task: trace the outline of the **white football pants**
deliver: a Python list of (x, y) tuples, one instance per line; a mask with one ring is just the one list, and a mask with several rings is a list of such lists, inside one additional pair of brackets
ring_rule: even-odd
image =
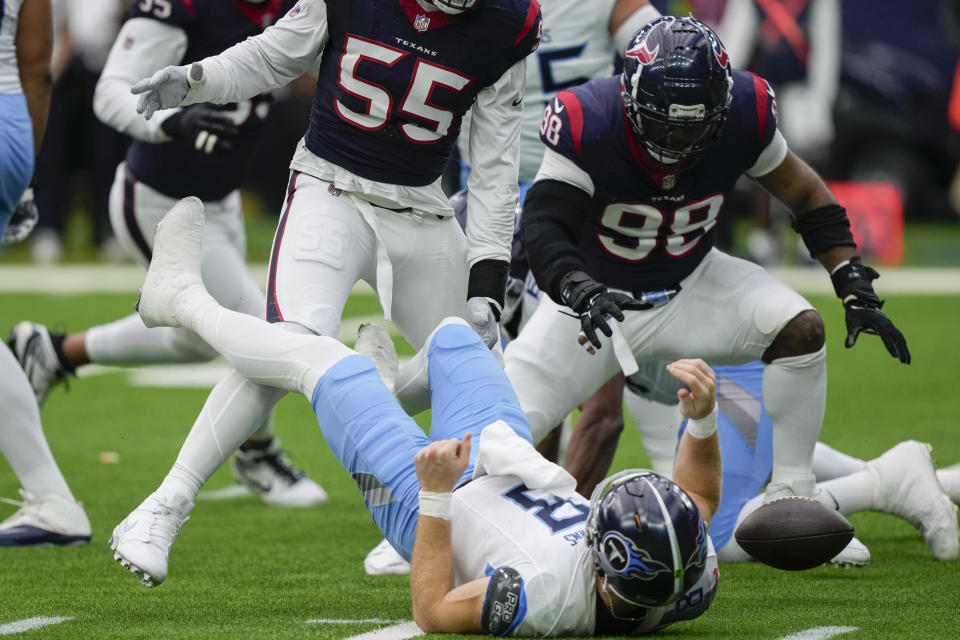
[[(329, 183), (299, 172), (291, 183), (284, 212), (275, 237), (268, 284), (268, 316), (293, 331), (336, 337), (344, 305), (355, 283), (364, 279), (377, 291), (384, 311), (411, 345), (418, 351), (437, 324), (447, 316), (464, 317), (468, 274), (465, 236), (453, 216), (442, 218), (413, 211), (399, 212), (374, 206), (355, 195), (335, 189)], [(179, 454), (175, 468), (199, 481), (193, 488), (206, 481), (240, 444), (249, 437), (286, 391), (256, 384), (233, 371), (214, 388)], [(169, 476), (163, 483), (175, 482), (174, 487), (182, 493), (188, 488)]]
[[(681, 284), (683, 290), (668, 304), (651, 310), (626, 312), (626, 320), (618, 325), (636, 361), (702, 358), (710, 364), (742, 364), (759, 358), (786, 324), (800, 313), (813, 308), (805, 299), (757, 265), (729, 256), (714, 248)], [(562, 418), (592, 395), (620, 368), (611, 339), (601, 336), (602, 348), (591, 356), (577, 342), (581, 322), (560, 312), (571, 313), (544, 295), (539, 306), (516, 340), (510, 343), (505, 352), (506, 371), (531, 424), (534, 442), (539, 442)], [(821, 428), (826, 391), (824, 350), (798, 358), (786, 358), (772, 362), (764, 371), (764, 398), (774, 425), (774, 481), (790, 482), (793, 478), (812, 474), (812, 454)], [(776, 379), (777, 385), (767, 385), (767, 378)], [(777, 447), (777, 439), (788, 446)]]

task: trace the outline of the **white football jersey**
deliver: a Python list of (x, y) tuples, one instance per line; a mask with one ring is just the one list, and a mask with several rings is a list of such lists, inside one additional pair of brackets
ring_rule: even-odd
[(578, 636), (592, 634), (595, 624), (595, 573), (591, 556), (584, 541), (584, 529), (590, 502), (578, 495), (566, 500), (544, 491), (527, 489), (515, 475), (482, 476), (454, 492), (451, 513), (453, 555), (458, 585), (487, 576), (500, 567), (509, 566), (522, 575), (524, 592), (517, 614), (523, 618), (510, 634), (517, 636)]
[(18, 16), (23, 0), (3, 0), (0, 4), (0, 42), (0, 94), (15, 94), (22, 93), (16, 52), (15, 41), (17, 30)]
[(581, 84), (593, 78), (611, 75), (614, 67), (615, 47), (609, 29), (610, 16), (617, 0), (541, 0), (543, 29), (539, 50), (526, 58), (526, 90), (521, 137), (520, 182), (532, 182), (540, 165), (545, 148), (538, 137), (545, 104), (560, 90)]

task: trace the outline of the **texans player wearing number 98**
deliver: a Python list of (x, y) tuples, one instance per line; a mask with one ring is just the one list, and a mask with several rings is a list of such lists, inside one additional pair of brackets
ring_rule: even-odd
[[(757, 265), (728, 256), (715, 248), (715, 222), (730, 190), (743, 173), (756, 180), (794, 212), (794, 225), (812, 254), (826, 267), (845, 308), (849, 348), (861, 332), (879, 334), (889, 353), (905, 364), (911, 361), (904, 337), (881, 311), (882, 304), (870, 284), (878, 274), (860, 261), (845, 212), (816, 173), (789, 151), (777, 127), (775, 98), (766, 80), (731, 67), (725, 49), (713, 31), (694, 19), (667, 16), (649, 23), (635, 35), (626, 51), (623, 75), (592, 81), (560, 94), (546, 107), (540, 136), (548, 148), (534, 184), (527, 195), (521, 225), (532, 271), (540, 288), (548, 294), (506, 353), (506, 368), (537, 440), (619, 371), (621, 362), (699, 357), (718, 365), (764, 360), (763, 394), (773, 425), (773, 470), (767, 498), (813, 494), (812, 456), (823, 419), (826, 390), (824, 330), (820, 316), (805, 299)], [(618, 320), (620, 334), (611, 336), (610, 317)], [(578, 345), (589, 339), (591, 355)]]
[[(496, 323), (503, 304), (517, 200), (518, 153), (525, 79), (524, 58), (538, 47), (542, 24), (537, 0), (302, 0), (261, 34), (191, 65), (166, 67), (130, 89), (141, 97), (137, 108), (148, 120), (167, 109), (198, 103), (231, 103), (285, 84), (308, 71), (319, 73), (309, 126), (292, 159), (287, 195), (275, 237), (268, 274), (267, 319), (295, 331), (337, 337), (343, 307), (355, 283), (363, 279), (375, 287), (384, 311), (417, 350), (443, 316), (466, 317), (490, 347), (500, 348)], [(214, 389), (199, 421), (185, 444), (177, 464), (161, 486), (127, 522), (149, 527), (158, 502), (182, 513), (228, 452), (251, 434), (285, 392), (253, 384), (234, 372)], [(440, 186), (440, 176), (460, 132), (462, 115), (472, 107), (471, 137), (470, 222), (464, 235)], [(427, 407), (430, 389), (419, 381), (420, 369), (406, 367), (397, 380), (398, 395), (409, 413)], [(118, 556), (135, 566), (141, 560), (124, 540), (142, 538), (144, 531), (127, 533), (114, 538)], [(172, 538), (159, 549), (163, 560), (145, 583), (156, 584), (166, 576), (166, 554)]]

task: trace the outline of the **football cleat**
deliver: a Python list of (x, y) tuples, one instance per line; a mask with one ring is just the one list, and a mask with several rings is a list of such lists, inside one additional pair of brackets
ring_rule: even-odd
[(907, 520), (922, 533), (929, 549), (938, 560), (953, 560), (957, 558), (960, 547), (960, 533), (958, 533), (957, 508), (943, 490), (937, 480), (935, 467), (930, 455), (931, 445), (911, 440), (902, 442), (867, 464), (867, 470), (875, 477), (873, 503), (875, 509)]
[(24, 321), (17, 324), (10, 333), (8, 342), (11, 350), (20, 364), (35, 394), (38, 405), (42, 406), (49, 392), (55, 385), (69, 377), (71, 373), (63, 366), (56, 352), (51, 335), (45, 325)]
[(815, 497), (817, 492), (815, 476), (811, 474), (807, 476), (798, 476), (794, 477), (791, 483), (772, 482), (767, 486), (764, 499), (764, 503), (768, 503), (781, 498), (792, 496), (808, 497), (809, 498)]
[(142, 287), (136, 309), (147, 327), (168, 326), (174, 327), (183, 326), (195, 298), (210, 298), (201, 280), (200, 266), (204, 218), (202, 201), (194, 197), (188, 197), (177, 202), (156, 227), (151, 263)]
[(147, 588), (161, 584), (167, 578), (169, 551), (182, 527), (189, 519), (189, 515), (194, 506), (193, 502), (180, 494), (162, 495), (157, 491), (151, 495), (114, 528), (109, 544), (114, 553), (114, 559), (136, 576)]
[(374, 364), (378, 373), (391, 393), (394, 393), (395, 383), (399, 368), (398, 357), (394, 343), (386, 330), (376, 324), (370, 323), (364, 323), (359, 326), (357, 339), (354, 346), (355, 351), (369, 358)]
[(293, 466), (281, 448), (278, 439), (272, 438), (265, 448), (242, 448), (237, 451), (232, 460), (231, 469), (238, 482), (246, 486), (259, 495), (265, 504), (272, 506), (303, 508), (322, 506), (328, 502), (328, 495), (322, 487), (307, 476), (304, 471)]
[(21, 489), (22, 502), (6, 501), (20, 505), (20, 509), (0, 524), (0, 547), (49, 545), (72, 546), (87, 544), (91, 538), (91, 526), (81, 503), (55, 495), (37, 496)]
[(388, 540), (384, 539), (367, 554), (363, 564), (365, 571), (368, 575), (401, 575), (410, 573), (410, 563), (401, 556), (393, 547)]
[(830, 564), (841, 567), (862, 567), (869, 564), (871, 557), (869, 550), (864, 544), (854, 537), (840, 553), (830, 560)]

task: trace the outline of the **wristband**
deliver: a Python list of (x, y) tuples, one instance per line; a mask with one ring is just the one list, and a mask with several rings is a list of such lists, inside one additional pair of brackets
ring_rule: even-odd
[(715, 402), (713, 409), (706, 417), (697, 420), (691, 419), (688, 422), (685, 431), (693, 437), (699, 439), (704, 439), (716, 434), (718, 427), (718, 403)]
[(451, 519), (450, 512), (450, 508), (452, 492), (432, 492), (420, 490), (419, 495), (419, 516), (428, 516), (447, 520)]

